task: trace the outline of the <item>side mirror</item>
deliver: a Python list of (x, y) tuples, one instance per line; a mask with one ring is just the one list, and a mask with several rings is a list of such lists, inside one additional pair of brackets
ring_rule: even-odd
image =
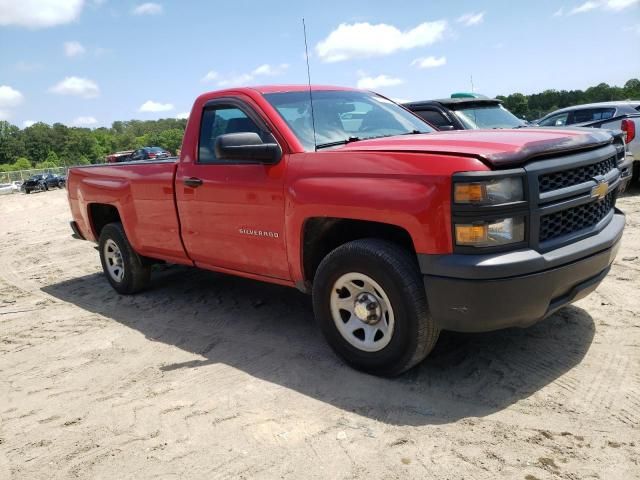
[(243, 132), (239, 133), (231, 133), (218, 136), (215, 142), (215, 150), (216, 158), (220, 160), (232, 160), (257, 161), (269, 164), (275, 164), (280, 160), (282, 153), (280, 146), (276, 143), (264, 143), (258, 134), (253, 132)]
[(438, 127), (437, 127), (439, 131), (450, 131), (455, 130), (455, 127), (452, 125), (443, 125)]

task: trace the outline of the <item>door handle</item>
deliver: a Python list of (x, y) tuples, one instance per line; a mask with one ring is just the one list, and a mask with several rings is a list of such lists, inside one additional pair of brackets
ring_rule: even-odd
[(203, 184), (203, 180), (198, 178), (192, 177), (183, 180), (184, 185), (188, 186), (189, 187), (196, 188), (202, 185)]

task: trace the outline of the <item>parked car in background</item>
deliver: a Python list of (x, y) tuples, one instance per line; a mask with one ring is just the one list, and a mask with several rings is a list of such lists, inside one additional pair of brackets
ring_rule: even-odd
[(134, 151), (132, 150), (128, 150), (126, 151), (122, 151), (116, 152), (106, 156), (105, 161), (107, 163), (117, 163), (121, 162), (128, 161), (131, 155)]
[(38, 174), (32, 176), (22, 184), (21, 188), (25, 193), (29, 194), (34, 191), (44, 191), (50, 188), (64, 188), (66, 181), (66, 177), (60, 177), (54, 174)]
[(18, 181), (8, 183), (0, 184), (0, 194), (7, 194), (16, 193), (20, 191), (20, 189), (22, 182)]
[(6, 184), (0, 184), (0, 195), (4, 195), (14, 193), (15, 189), (14, 185), (10, 183)]
[(171, 153), (164, 149), (160, 147), (144, 147), (134, 151), (131, 155), (129, 159), (131, 161), (135, 161), (155, 159), (160, 159), (167, 158), (171, 157)]
[(488, 98), (482, 95), (458, 93), (451, 96), (451, 98), (404, 103), (404, 106), (440, 130), (492, 129), (497, 128), (519, 128), (525, 126), (526, 122), (518, 118), (505, 108), (500, 100)]
[(47, 175), (45, 174), (38, 174), (32, 176), (28, 179), (22, 184), (21, 188), (27, 195), (35, 191), (40, 191), (49, 190), (45, 179)]
[(640, 140), (638, 136), (640, 125), (640, 101), (617, 101), (613, 102), (604, 102), (580, 105), (565, 108), (554, 111), (535, 122), (536, 126), (548, 127), (553, 126), (562, 127), (566, 126), (587, 127), (617, 130), (622, 130), (625, 135), (625, 141), (628, 146), (628, 151), (633, 157), (633, 179), (637, 180), (640, 176)]

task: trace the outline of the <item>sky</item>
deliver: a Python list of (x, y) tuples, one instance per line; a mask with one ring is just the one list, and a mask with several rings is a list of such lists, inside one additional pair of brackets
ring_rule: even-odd
[(358, 87), (373, 90), (400, 101), (439, 98), (461, 91), (473, 90), (491, 96), (519, 92), (527, 94), (549, 89), (583, 89), (601, 82), (622, 86), (627, 79), (640, 77), (640, 0), (436, 1), (321, 0), (316, 2), (261, 0), (161, 0), (154, 2), (126, 0), (0, 0), (0, 117), (22, 128), (38, 121), (88, 127), (108, 126), (116, 120), (186, 117), (197, 94), (234, 86), (307, 82), (302, 17), (306, 21), (312, 83)]

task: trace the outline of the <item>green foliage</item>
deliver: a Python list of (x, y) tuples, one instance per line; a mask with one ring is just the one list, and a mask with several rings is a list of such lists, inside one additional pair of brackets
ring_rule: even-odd
[(11, 166), (11, 170), (15, 171), (22, 170), (27, 170), (33, 168), (31, 163), (27, 158), (21, 157), (16, 160)]
[[(50, 150), (47, 155), (45, 162), (41, 162), (41, 163), (45, 163), (53, 165), (55, 167), (59, 166), (59, 159), (57, 154), (52, 150)], [(41, 167), (44, 168), (50, 168), (48, 167)]]
[(504, 102), (504, 106), (517, 116), (529, 120), (539, 119), (548, 113), (557, 109), (576, 105), (607, 101), (640, 99), (640, 79), (630, 79), (625, 83), (624, 87), (610, 86), (604, 82), (584, 90), (546, 90), (540, 93), (529, 95), (524, 95), (520, 93), (514, 93), (507, 96), (496, 96)]
[(44, 169), (57, 168), (59, 165), (56, 163), (46, 160), (48, 161), (41, 162), (36, 164), (35, 167), (37, 169)]
[[(114, 122), (111, 128), (98, 128), (93, 130), (85, 128), (70, 127), (57, 123), (50, 126), (43, 123), (37, 123), (22, 130), (6, 121), (0, 121), (0, 171), (21, 169), (14, 166), (17, 158), (24, 157), (20, 164), (23, 170), (32, 168), (32, 163), (39, 165), (71, 166), (80, 164), (101, 163), (109, 153), (146, 146), (158, 146), (175, 153), (180, 146), (186, 125), (186, 119), (161, 119), (154, 121), (145, 121), (135, 120)], [(28, 162), (28, 167), (24, 162)]]

